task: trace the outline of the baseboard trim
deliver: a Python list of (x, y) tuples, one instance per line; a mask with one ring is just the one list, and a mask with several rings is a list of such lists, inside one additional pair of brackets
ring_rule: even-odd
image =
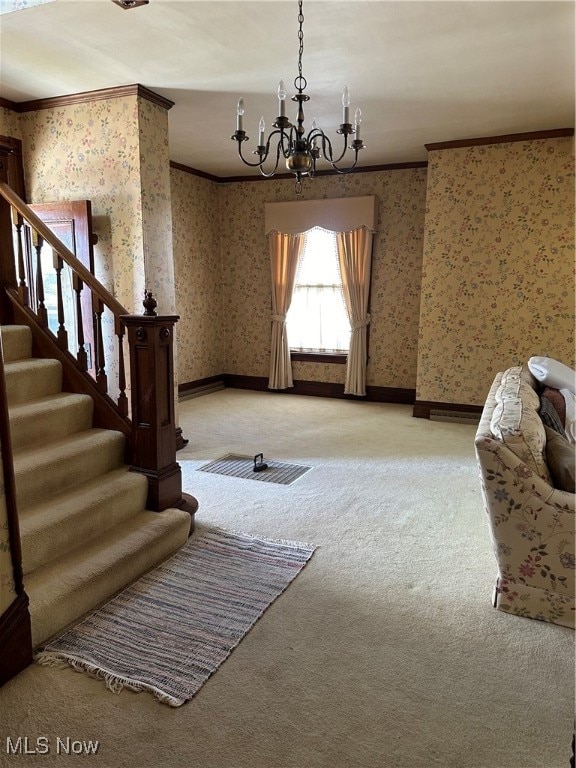
[(225, 387), (223, 374), (214, 376), (207, 377), (178, 385), (178, 390), (179, 400), (184, 400), (217, 391)]
[(225, 387), (258, 391), (267, 391), (278, 393), (325, 397), (362, 401), (407, 404), (413, 405), (415, 398), (415, 389), (372, 386), (366, 386), (366, 397), (344, 394), (344, 384), (301, 380), (295, 380), (293, 387), (283, 390), (269, 390), (267, 377), (244, 376), (233, 374), (225, 374), (223, 378)]
[(420, 418), (430, 419), (431, 411), (436, 410), (448, 412), (459, 413), (481, 414), (484, 406), (456, 403), (449, 403), (437, 401), (431, 401), (417, 400), (414, 402), (413, 417)]
[(28, 609), (28, 597), (25, 592), (21, 592), (0, 618), (0, 647), (2, 651), (0, 655), (0, 687), (33, 662), (30, 617)]

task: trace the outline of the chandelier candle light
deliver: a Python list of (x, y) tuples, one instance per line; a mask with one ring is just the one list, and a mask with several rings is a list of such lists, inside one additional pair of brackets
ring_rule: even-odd
[[(343, 113), (342, 123), (336, 132), (343, 136), (343, 148), (341, 154), (335, 158), (331, 142), (322, 129), (318, 128), (314, 119), (308, 135), (304, 126), (304, 113), (303, 104), (311, 98), (304, 93), (308, 83), (302, 72), (303, 38), (303, 21), (302, 0), (298, 2), (299, 12), (298, 17), (299, 26), (298, 37), (299, 41), (298, 74), (294, 81), (297, 93), (290, 99), (298, 104), (297, 125), (291, 124), (286, 116), (286, 91), (284, 82), (280, 80), (277, 93), (279, 114), (273, 124), (274, 129), (266, 139), (264, 117), (260, 118), (258, 144), (253, 154), (258, 156), (257, 162), (251, 162), (242, 155), (242, 144), (249, 139), (243, 128), (243, 119), (245, 110), (243, 97), (238, 100), (236, 132), (230, 138), (238, 142), (238, 155), (247, 166), (259, 168), (262, 175), (270, 178), (276, 173), (281, 155), (285, 158), (287, 169), (295, 174), (297, 195), (301, 192), (303, 176), (313, 177), (316, 169), (316, 161), (322, 157), (339, 173), (348, 173), (356, 167), (359, 151), (365, 147), (360, 136), (361, 110), (356, 108), (354, 128), (349, 120), (350, 98), (348, 89), (345, 85), (342, 97)], [(344, 158), (348, 149), (355, 151), (352, 165), (343, 168), (338, 165)], [(274, 167), (268, 172), (263, 167), (270, 155), (275, 156)], [(276, 149), (271, 148), (271, 142), (276, 136)], [(348, 136), (354, 137), (348, 146)]]

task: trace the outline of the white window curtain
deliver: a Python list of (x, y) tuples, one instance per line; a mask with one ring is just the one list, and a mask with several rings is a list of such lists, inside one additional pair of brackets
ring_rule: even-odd
[(271, 360), (269, 382), (269, 389), (285, 389), (293, 386), (292, 372), (289, 347), (286, 329), (286, 315), (290, 306), (298, 264), (304, 245), (305, 239), (303, 234), (285, 234), (273, 230), (269, 235), (269, 241), (272, 287), (272, 323)]
[(305, 243), (297, 271), (291, 305), (287, 315), (287, 327), (290, 349), (305, 352), (314, 352), (321, 350), (332, 353), (348, 352), (350, 337), (350, 325), (342, 292), (336, 242), (336, 233), (316, 227), (305, 233)]
[(370, 274), (370, 263), (372, 236), (377, 218), (375, 195), (367, 197), (328, 199), (265, 204), (265, 233), (269, 236), (272, 273), (272, 349), (269, 388), (281, 389), (293, 386), (289, 349), (286, 331), (286, 314), (290, 306), (297, 268), (305, 239), (301, 233), (318, 226), (338, 233), (338, 253), (345, 301), (352, 328), (347, 370), (346, 393), (365, 395), (366, 363), (366, 327), (369, 321), (367, 312)]
[(371, 268), (371, 260), (373, 233), (365, 227), (350, 231), (337, 233), (337, 244), (343, 292), (351, 328), (350, 344), (347, 363), (345, 393), (362, 396), (366, 396), (367, 334), (367, 327), (370, 321), (368, 310)]

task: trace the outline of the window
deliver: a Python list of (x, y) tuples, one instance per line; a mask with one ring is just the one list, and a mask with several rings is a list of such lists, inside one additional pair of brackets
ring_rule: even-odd
[(342, 285), (337, 254), (336, 233), (315, 226), (305, 234), (305, 244), (299, 264), (291, 304), (286, 318), (288, 338), (291, 350), (310, 353), (334, 353), (346, 354), (349, 348), (350, 338), (350, 326), (342, 293)]

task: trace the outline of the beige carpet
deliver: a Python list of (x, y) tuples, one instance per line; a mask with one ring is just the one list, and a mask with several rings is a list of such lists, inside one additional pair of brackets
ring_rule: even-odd
[[(574, 712), (574, 633), (564, 628), (506, 615), (490, 607), (495, 569), (473, 453), (474, 426), (412, 419), (410, 407), (226, 390), (181, 403), (178, 416), (189, 444), (179, 455), (187, 490), (199, 498), (198, 531), (211, 524), (268, 537), (314, 542), (319, 547), (306, 569), (266, 613), (194, 699), (175, 711), (144, 694), (108, 692), (101, 683), (76, 672), (34, 666), (0, 690), (0, 765), (79, 765), (78, 756), (56, 754), (56, 739), (99, 740), (99, 753), (88, 762), (100, 768), (349, 768), (568, 768)], [(258, 483), (197, 471), (199, 465), (230, 452), (250, 455), (262, 452), (273, 459), (315, 466), (293, 486)], [(5, 756), (5, 735), (49, 736), (52, 753), (24, 758)]]

